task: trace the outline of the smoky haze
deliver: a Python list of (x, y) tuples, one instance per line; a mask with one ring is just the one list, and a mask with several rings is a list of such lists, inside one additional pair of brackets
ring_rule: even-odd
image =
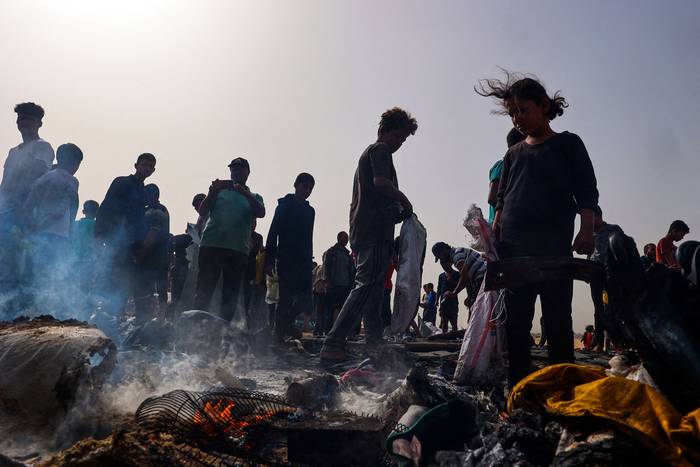
[[(316, 208), (315, 257), (335, 242), (336, 231), (347, 228), (352, 179), (358, 157), (375, 136), (379, 114), (393, 105), (403, 106), (417, 117), (420, 127), (394, 158), (400, 183), (428, 231), (428, 244), (441, 240), (458, 246), (467, 242), (462, 220), (472, 201), (486, 209), (488, 168), (505, 153), (509, 119), (489, 114), (494, 105), (471, 90), (478, 78), (498, 75), (497, 65), (538, 75), (552, 91), (560, 89), (572, 106), (552, 126), (579, 134), (587, 147), (596, 170), (606, 220), (619, 224), (641, 244), (657, 241), (676, 217), (690, 224), (692, 238), (700, 225), (696, 199), (700, 163), (695, 153), (700, 141), (693, 117), (700, 105), (699, 4), (695, 2), (556, 2), (278, 1), (76, 1), (54, 2), (14, 0), (3, 2), (0, 20), (0, 62), (3, 68), (0, 90), (0, 138), (3, 152), (20, 142), (12, 110), (15, 103), (34, 100), (47, 110), (40, 135), (55, 147), (68, 140), (80, 146), (86, 156), (78, 173), (81, 201), (92, 198), (101, 202), (112, 178), (130, 173), (137, 154), (151, 151), (159, 159), (155, 175), (148, 180), (161, 186), (161, 201), (170, 209), (172, 233), (180, 233), (195, 216), (190, 204), (193, 194), (206, 191), (211, 179), (228, 177), (227, 163), (235, 156), (245, 156), (251, 162), (250, 188), (264, 197), (268, 212), (257, 228), (265, 236), (277, 199), (291, 191), (295, 175), (303, 170), (314, 174), (317, 184), (309, 202)], [(575, 330), (592, 322), (592, 307), (586, 286), (577, 285), (574, 307)], [(437, 282), (438, 269), (429, 256), (424, 281)]]

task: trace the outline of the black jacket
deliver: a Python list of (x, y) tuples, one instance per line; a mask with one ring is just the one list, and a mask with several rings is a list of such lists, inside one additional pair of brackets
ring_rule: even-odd
[(266, 241), (266, 255), (265, 262), (266, 266), (276, 266), (281, 287), (290, 286), (297, 290), (311, 289), (312, 280), (313, 234), (315, 211), (307, 201), (299, 201), (293, 194), (289, 194), (279, 200)]
[[(356, 272), (354, 262), (349, 251), (345, 248), (336, 243), (323, 254), (323, 258), (324, 278), (330, 287), (342, 285), (352, 286)], [(339, 275), (346, 272), (349, 284), (338, 284)], [(344, 272), (339, 268), (345, 268)]]

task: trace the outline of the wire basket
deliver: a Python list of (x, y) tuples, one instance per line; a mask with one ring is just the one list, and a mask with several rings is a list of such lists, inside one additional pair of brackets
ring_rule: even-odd
[[(205, 392), (195, 392), (180, 390), (173, 391), (163, 395), (146, 399), (138, 408), (135, 416), (138, 424), (147, 429), (170, 434), (181, 441), (208, 452), (219, 452), (254, 461), (259, 455), (257, 449), (261, 436), (265, 437), (265, 430), (276, 418), (287, 417), (298, 409), (278, 396), (235, 388), (216, 388)], [(220, 465), (232, 465), (224, 462)], [(269, 464), (270, 460), (263, 460)], [(268, 445), (270, 440), (266, 439)]]

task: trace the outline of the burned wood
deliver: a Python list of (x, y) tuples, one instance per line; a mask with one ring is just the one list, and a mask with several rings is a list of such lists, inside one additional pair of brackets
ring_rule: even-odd
[(485, 278), (485, 290), (496, 290), (504, 288), (511, 288), (558, 279), (568, 278), (588, 282), (604, 281), (604, 269), (601, 264), (582, 259), (566, 257), (516, 257), (487, 263), (487, 272)]
[(462, 330), (457, 330), (444, 333), (437, 334), (427, 337), (428, 342), (429, 341), (453, 340), (457, 339), (461, 340), (464, 336), (466, 329), (460, 329)]
[(385, 422), (378, 418), (357, 416), (353, 414), (333, 412), (326, 412), (308, 420), (300, 421), (276, 421), (273, 426), (277, 429), (285, 432), (287, 437), (288, 461), (294, 464), (348, 466), (374, 466), (379, 465), (385, 451), (384, 445), (385, 435)]
[(448, 351), (453, 352), (459, 351), (461, 347), (461, 342), (452, 342), (430, 341), (418, 341), (414, 342), (409, 342), (401, 344), (404, 349), (414, 352)]

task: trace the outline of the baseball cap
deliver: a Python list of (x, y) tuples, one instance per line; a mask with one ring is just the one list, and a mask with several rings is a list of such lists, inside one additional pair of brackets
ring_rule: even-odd
[(233, 159), (229, 165), (228, 166), (228, 167), (232, 167), (235, 165), (241, 165), (245, 166), (250, 171), (250, 167), (248, 161), (244, 158), (240, 157), (236, 157), (238, 158)]
[(438, 242), (433, 245), (433, 246), (431, 251), (435, 257), (435, 262), (439, 262), (439, 253), (444, 250), (450, 248), (449, 245), (443, 242)]

